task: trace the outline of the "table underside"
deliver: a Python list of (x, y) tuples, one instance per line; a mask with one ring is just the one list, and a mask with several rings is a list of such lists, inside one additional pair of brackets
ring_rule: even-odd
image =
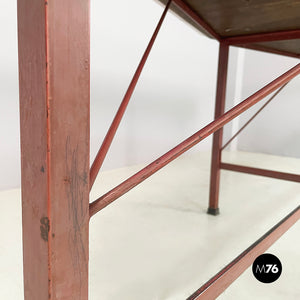
[[(240, 46), (251, 48), (268, 52), (282, 52), (281, 54), (300, 57), (300, 35), (298, 32), (295, 39), (295, 31), (300, 31), (300, 0), (276, 0), (274, 1), (264, 0), (181, 0), (185, 4), (211, 28), (221, 40), (229, 38), (243, 37), (262, 34), (266, 34), (290, 32), (294, 34), (291, 39), (286, 38), (277, 40), (256, 42), (252, 43), (241, 43)], [(214, 37), (207, 30), (193, 20), (188, 13), (184, 12), (176, 5), (176, 0), (175, 3), (171, 6), (171, 10), (193, 26), (209, 37)], [(167, 0), (158, 0), (166, 4)]]

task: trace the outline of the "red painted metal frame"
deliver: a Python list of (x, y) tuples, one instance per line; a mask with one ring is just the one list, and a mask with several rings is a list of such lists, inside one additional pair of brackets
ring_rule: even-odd
[(90, 216), (92, 216), (124, 194), (163, 167), (182, 154), (214, 132), (221, 128), (227, 123), (252, 106), (263, 99), (263, 98), (277, 89), (281, 86), (289, 81), (300, 73), (300, 63), (279, 77), (233, 108), (206, 126), (159, 158), (134, 175), (129, 178), (119, 185), (107, 193), (90, 204)]
[(199, 289), (189, 297), (188, 296), (187, 300), (202, 300), (213, 299), (217, 298), (220, 294), (228, 288), (230, 284), (234, 281), (252, 264), (256, 257), (263, 253), (277, 240), (291, 227), (300, 219), (300, 206), (299, 206), (294, 210), (271, 229), (258, 240), (250, 246), (206, 283)]
[(48, 2), (32, 0), (18, 0), (18, 23), (19, 67), (21, 147), (22, 181), (23, 260), (24, 266), (24, 300), (88, 300), (88, 270), (89, 188), (89, 109), (90, 71), (89, 67), (90, 55), (89, 0), (52, 0)]
[(206, 32), (217, 40), (220, 41), (221, 39), (221, 37), (213, 30), (211, 26), (207, 23), (185, 2), (181, 0), (173, 0), (173, 3), (183, 12), (197, 24), (201, 26)]
[(100, 148), (92, 165), (90, 172), (90, 190), (94, 183), (98, 173), (102, 165), (108, 151), (118, 128), (127, 107), (135, 88), (144, 66), (146, 62), (155, 41), (164, 20), (172, 1), (173, 0), (169, 0), (166, 6), (157, 26), (147, 47), (134, 75), (126, 92), (119, 108), (110, 127)]
[(242, 45), (238, 45), (238, 47), (253, 50), (258, 51), (275, 54), (283, 56), (286, 56), (294, 58), (300, 58), (300, 55), (281, 50), (272, 49), (262, 45), (256, 44), (240, 44)]
[(300, 54), (296, 54), (288, 52), (288, 51), (272, 49), (262, 45), (256, 44), (262, 42), (267, 42), (283, 40), (296, 39), (300, 39), (300, 29), (295, 30), (291, 30), (253, 34), (231, 37), (222, 37), (214, 31), (214, 29), (203, 19), (185, 2), (181, 0), (173, 0), (173, 3), (183, 12), (212, 37), (219, 41), (221, 43), (227, 44), (232, 46), (236, 46), (259, 51), (292, 57), (295, 58), (300, 58)]
[(271, 97), (270, 98), (248, 121), (234, 134), (222, 147), (221, 150), (225, 149), (245, 128), (250, 124), (253, 120), (268, 104), (284, 89), (288, 83), (285, 84), (275, 92), (273, 96)]
[[(213, 134), (213, 142), (212, 151), (211, 166), (210, 185), (209, 198), (209, 202), (208, 213), (214, 215), (219, 214), (218, 200), (219, 196), (220, 173), (221, 151), (223, 136), (223, 128), (221, 128)], [(228, 58), (229, 54), (229, 46), (226, 44), (220, 43), (219, 52), (219, 60), (218, 69), (217, 86), (215, 106), (215, 113), (214, 118), (216, 119), (223, 115), (225, 110), (226, 87), (227, 81)]]
[(256, 44), (262, 42), (267, 42), (283, 40), (296, 39), (300, 39), (300, 29), (283, 31), (262, 33), (256, 34), (251, 34), (239, 36), (231, 37), (222, 37), (203, 19), (184, 1), (180, 0), (173, 0), (174, 5), (177, 7), (190, 18), (205, 31), (209, 35), (217, 40), (221, 43), (225, 43), (232, 46), (236, 46), (259, 51), (292, 57), (295, 58), (300, 58), (300, 54), (291, 53), (287, 51), (282, 50), (278, 50), (272, 49), (262, 45)]
[(300, 58), (300, 54), (291, 53), (287, 51), (268, 48), (269, 47), (262, 45), (257, 44), (263, 42), (279, 41), (283, 40), (300, 39), (300, 29), (295, 30), (291, 30), (274, 32), (254, 34), (238, 36), (225, 38), (222, 38), (221, 41), (222, 42), (232, 46), (236, 46), (248, 49), (265, 52), (270, 53), (287, 56), (295, 58)]
[[(50, 1), (18, 0), (18, 15), (21, 141), (22, 165), (22, 199), (24, 282), (25, 300), (58, 299), (88, 300), (88, 238), (89, 218), (214, 132), (210, 203), (209, 207), (215, 214), (218, 208), (219, 178), (220, 169), (228, 170), (300, 182), (300, 175), (222, 163), (221, 156), (222, 128), (227, 123), (274, 91), (300, 73), (300, 63), (224, 114), (229, 44), (250, 48), (257, 46), (248, 43), (298, 38), (300, 30), (223, 39), (182, 0), (169, 0), (160, 20), (124, 97), (120, 107), (90, 170), (89, 169), (89, 84), (90, 59), (89, 38), (89, 1), (73, 0), (54, 0)], [(212, 36), (221, 42), (220, 47), (215, 120), (128, 179), (89, 205), (89, 191), (93, 184), (116, 132), (163, 21), (172, 2)], [(252, 262), (257, 255), (263, 252), (300, 218), (300, 206), (234, 260), (191, 296), (187, 299), (213, 299), (222, 293)], [(278, 54), (289, 55), (281, 50)], [(61, 27), (69, 29), (61, 32)]]
[(287, 181), (300, 182), (300, 175), (282, 172), (268, 170), (257, 168), (232, 164), (226, 163), (221, 163), (220, 168), (221, 166), (221, 169), (239, 172), (256, 175), (273, 178), (287, 180)]
[(277, 31), (277, 32), (253, 34), (247, 35), (237, 36), (225, 38), (222, 39), (222, 42), (227, 43), (230, 45), (241, 45), (245, 44), (275, 41), (285, 40), (296, 39), (300, 39), (300, 29), (296, 29), (298, 30)]

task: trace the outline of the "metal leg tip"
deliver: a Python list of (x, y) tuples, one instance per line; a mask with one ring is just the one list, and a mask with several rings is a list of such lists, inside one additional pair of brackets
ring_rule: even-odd
[(216, 216), (219, 215), (220, 211), (219, 212), (219, 208), (211, 208), (209, 207), (207, 211), (207, 215), (208, 214)]

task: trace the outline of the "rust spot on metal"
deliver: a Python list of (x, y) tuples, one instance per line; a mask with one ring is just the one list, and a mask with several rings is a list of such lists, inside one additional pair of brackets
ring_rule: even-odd
[(63, 181), (66, 183), (70, 183), (71, 181), (70, 177), (65, 177)]
[(40, 228), (41, 232), (41, 236), (44, 241), (48, 242), (48, 235), (50, 228), (50, 223), (48, 217), (42, 217), (40, 220), (41, 225)]
[(88, 182), (88, 176), (87, 172), (84, 172), (82, 179), (85, 184), (89, 183)]

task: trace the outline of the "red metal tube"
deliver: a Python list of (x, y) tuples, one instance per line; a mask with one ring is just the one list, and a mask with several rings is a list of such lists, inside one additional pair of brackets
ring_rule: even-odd
[(300, 206), (299, 206), (294, 210), (271, 229), (258, 240), (249, 247), (238, 256), (230, 263), (219, 272), (199, 289), (189, 297), (188, 296), (187, 300), (197, 300), (216, 299), (223, 291), (227, 289), (230, 284), (236, 280), (248, 267), (252, 264), (256, 257), (263, 253), (277, 240), (291, 227), (300, 219)]
[(283, 56), (286, 56), (296, 58), (300, 58), (300, 54), (292, 53), (287, 51), (274, 49), (260, 44), (240, 44), (236, 46), (243, 48), (252, 50), (266, 52)]
[(254, 34), (238, 36), (231, 37), (225, 38), (222, 41), (227, 43), (231, 45), (238, 45), (243, 44), (256, 43), (274, 41), (282, 40), (299, 39), (300, 37), (300, 28), (295, 30), (279, 31), (275, 32), (263, 33)]
[(227, 123), (258, 102), (284, 84), (289, 81), (300, 73), (300, 64), (297, 65), (279, 77), (233, 108), (206, 126), (159, 158), (134, 175), (132, 176), (116, 187), (90, 204), (90, 216), (94, 215), (94, 214), (111, 203), (119, 197), (131, 189), (179, 156), (214, 132), (221, 128)]
[[(208, 214), (216, 215), (219, 214), (219, 209), (218, 205), (219, 201), (220, 174), (220, 166), (222, 153), (221, 149), (223, 140), (223, 128), (220, 128), (220, 130), (216, 131), (213, 135), (211, 163), (210, 181), (209, 196)], [(229, 54), (229, 45), (220, 42), (219, 53), (218, 71), (217, 82), (216, 96), (215, 107), (215, 112), (214, 119), (216, 119), (224, 114), (225, 110), (226, 91), (227, 81), (228, 64)]]
[(245, 129), (258, 114), (274, 99), (285, 87), (288, 83), (286, 83), (271, 97), (270, 98), (253, 116), (236, 132), (224, 145), (221, 149), (222, 150), (226, 148), (232, 141), (233, 140)]
[(156, 28), (148, 45), (138, 66), (130, 84), (126, 92), (119, 108), (109, 129), (101, 146), (91, 167), (90, 172), (90, 189), (91, 189), (108, 151), (121, 121), (126, 109), (135, 88), (138, 80), (148, 57), (163, 22), (172, 1), (173, 0), (169, 0), (162, 15)]
[(256, 168), (245, 166), (226, 163), (221, 163), (220, 167), (225, 170), (234, 171), (249, 174), (256, 175), (273, 178), (296, 182), (300, 182), (300, 175), (282, 172), (275, 171)]

